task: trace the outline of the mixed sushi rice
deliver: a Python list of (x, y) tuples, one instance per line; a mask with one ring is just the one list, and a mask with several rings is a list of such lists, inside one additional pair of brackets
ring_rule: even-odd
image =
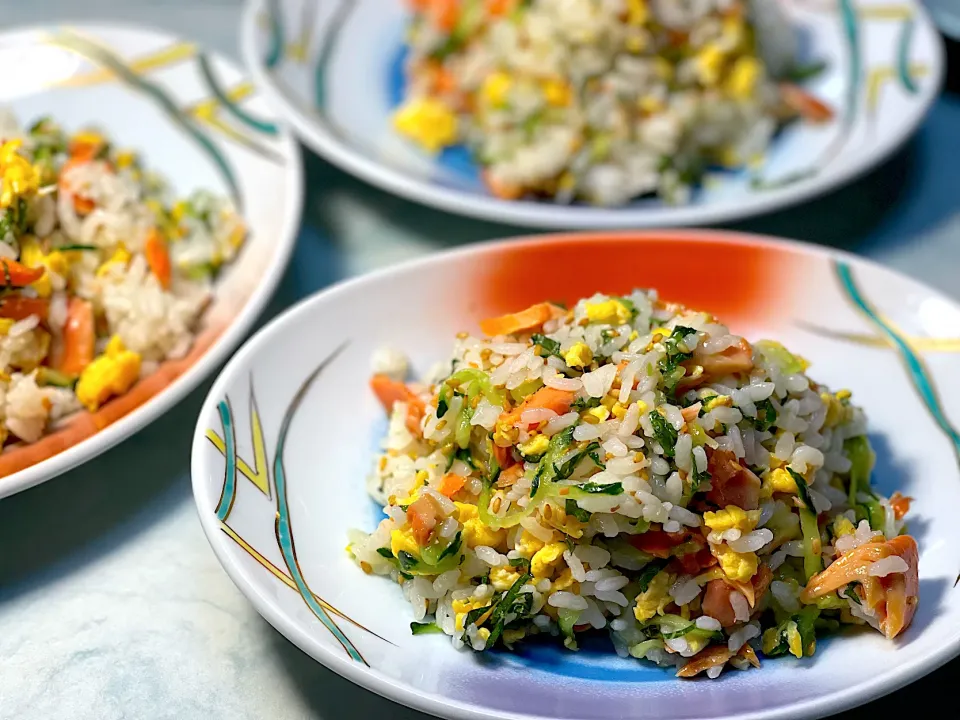
[(676, 667), (678, 676), (719, 675), (723, 668), (759, 666), (758, 654), (812, 656), (817, 637), (846, 625), (868, 625), (893, 639), (911, 623), (918, 598), (918, 547), (903, 525), (910, 498), (880, 496), (869, 483), (873, 461), (864, 414), (846, 390), (833, 391), (808, 377), (806, 361), (772, 340), (748, 343), (709, 314), (660, 301), (654, 291), (636, 291), (625, 297), (595, 295), (567, 310), (549, 302), (480, 323), (485, 337), (460, 333), (451, 356), (422, 383), (407, 383), (408, 360), (395, 349), (377, 353), (372, 387), (390, 415), (389, 428), (368, 491), (383, 504), (386, 517), (371, 534), (353, 530), (348, 551), (364, 571), (397, 581), (413, 612), (412, 632), (445, 632), (456, 648), (511, 648), (530, 636), (551, 636), (574, 651), (583, 632), (606, 631), (618, 654)]
[(470, 149), (491, 192), (502, 198), (541, 197), (564, 203), (579, 200), (601, 205), (615, 205), (652, 193), (672, 203), (684, 203), (707, 169), (759, 164), (775, 132), (796, 117), (819, 123), (832, 118), (832, 111), (796, 84), (820, 66), (798, 66), (795, 34), (775, 1), (755, 0), (410, 0), (413, 16), (408, 32), (405, 100), (394, 118), (397, 130), (431, 152), (462, 143)]
[(100, 132), (89, 128), (69, 135), (51, 118), (42, 118), (24, 131), (10, 115), (0, 116), (0, 264), (4, 274), (0, 291), (0, 448), (37, 441), (64, 417), (81, 410), (95, 411), (110, 399), (124, 394), (165, 360), (183, 357), (191, 347), (200, 316), (211, 299), (211, 283), (224, 263), (231, 261), (244, 243), (247, 229), (229, 201), (201, 190), (184, 199), (174, 200), (162, 181), (145, 170), (135, 152), (116, 147)]

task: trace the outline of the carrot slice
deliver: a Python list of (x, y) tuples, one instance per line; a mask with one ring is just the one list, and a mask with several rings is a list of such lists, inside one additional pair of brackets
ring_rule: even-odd
[(520, 422), (523, 412), (532, 409), (549, 409), (561, 416), (569, 411), (575, 397), (575, 392), (556, 389), (548, 386), (544, 386), (529, 396), (518, 406), (512, 410), (501, 415), (497, 423), (512, 427)]
[(714, 667), (723, 665), (735, 655), (728, 647), (718, 645), (709, 647), (697, 654), (676, 673), (676, 677), (687, 678), (691, 678), (704, 671)]
[(537, 303), (517, 313), (511, 313), (498, 317), (486, 319), (480, 322), (480, 328), (487, 335), (491, 336), (512, 334), (539, 329), (545, 322), (558, 316), (563, 313), (562, 309), (550, 303)]
[(456, 27), (460, 14), (460, 9), (458, 0), (433, 0), (429, 10), (436, 28), (446, 32), (451, 32)]
[(904, 496), (897, 490), (890, 498), (890, 505), (894, 512), (895, 518), (898, 520), (902, 519), (909, 511), (913, 497)]
[(22, 320), (33, 315), (38, 316), (42, 322), (47, 319), (49, 308), (49, 299), (43, 298), (30, 298), (19, 295), (11, 295), (0, 299), (0, 318), (16, 320)]
[(71, 376), (77, 376), (94, 360), (95, 350), (95, 323), (93, 305), (88, 301), (78, 297), (74, 297), (69, 300), (66, 323), (63, 332), (63, 350), (57, 365), (58, 371)]
[(157, 278), (161, 286), (165, 289), (169, 289), (172, 275), (171, 261), (165, 238), (155, 227), (149, 231), (145, 246), (145, 256), (150, 269)]
[(786, 106), (802, 118), (812, 123), (824, 123), (832, 120), (835, 114), (833, 109), (799, 86), (792, 83), (781, 83), (779, 87), (781, 99)]
[(371, 378), (370, 386), (388, 414), (392, 412), (393, 407), (396, 402), (403, 402), (407, 404), (407, 411), (406, 426), (412, 433), (419, 434), (420, 430), (420, 421), (425, 413), (426, 407), (424, 401), (403, 383), (382, 374), (376, 374)]
[(487, 0), (486, 5), (486, 9), (489, 16), (493, 18), (502, 17), (507, 15), (513, 7), (513, 0)]
[(46, 271), (43, 266), (32, 268), (24, 265), (15, 260), (8, 258), (0, 258), (0, 269), (2, 269), (2, 283), (5, 288), (16, 287), (24, 287), (29, 285), (42, 277)]
[(448, 473), (442, 478), (437, 490), (446, 497), (451, 498), (462, 489), (467, 479), (455, 473)]

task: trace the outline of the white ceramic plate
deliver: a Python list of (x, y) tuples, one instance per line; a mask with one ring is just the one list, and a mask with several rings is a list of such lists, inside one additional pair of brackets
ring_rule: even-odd
[(838, 111), (834, 120), (824, 126), (795, 125), (778, 134), (759, 172), (766, 189), (754, 188), (748, 171), (720, 173), (695, 192), (691, 204), (673, 207), (653, 199), (640, 199), (624, 207), (610, 209), (497, 199), (489, 194), (464, 149), (451, 149), (437, 158), (420, 153), (394, 132), (390, 119), (403, 94), (403, 33), (409, 14), (402, 0), (248, 0), (242, 26), (242, 52), (257, 83), (310, 148), (341, 168), (397, 195), (456, 213), (518, 225), (573, 228), (667, 226), (713, 223), (751, 216), (799, 202), (831, 190), (875, 166), (908, 138), (923, 118), (939, 90), (943, 72), (943, 43), (922, 7), (913, 0), (893, 4), (888, 0), (781, 0), (797, 28), (803, 60), (826, 60), (829, 69), (809, 85), (811, 90)]
[[(0, 63), (11, 70), (0, 79), (0, 98), (25, 124), (49, 114), (70, 131), (96, 124), (120, 145), (139, 151), (147, 168), (164, 175), (180, 195), (202, 187), (234, 198), (249, 228), (249, 237), (236, 262), (226, 267), (219, 278), (212, 304), (204, 314), (194, 346), (183, 360), (169, 361), (124, 396), (108, 403), (94, 415), (84, 412), (68, 418), (56, 431), (31, 446), (6, 449), (1, 459), (0, 498), (51, 478), (95, 456), (147, 425), (175, 404), (225, 359), (248, 331), (279, 282), (296, 238), (302, 197), (301, 159), (298, 145), (235, 65), (186, 41), (156, 31), (117, 25), (83, 25), (67, 27), (48, 26), (0, 33)], [(50, 457), (31, 465), (36, 454)]]
[[(812, 718), (838, 712), (891, 691), (923, 675), (960, 652), (959, 552), (960, 452), (960, 385), (954, 372), (960, 344), (960, 306), (916, 282), (864, 260), (798, 243), (714, 232), (661, 231), (656, 234), (558, 236), (476, 246), (411, 263), (340, 284), (295, 306), (251, 339), (217, 379), (199, 417), (192, 452), (193, 489), (204, 531), (229, 575), (268, 621), (312, 657), (362, 686), (420, 710), (450, 718), (565, 718), (663, 720), (722, 718)], [(410, 351), (416, 375), (449, 354), (455, 332), (475, 329), (477, 320), (544, 299), (571, 301), (598, 291), (620, 295), (635, 287), (657, 287), (664, 298), (711, 310), (748, 338), (773, 337), (812, 361), (811, 376), (833, 387), (848, 387), (866, 410), (878, 461), (872, 482), (886, 495), (897, 489), (915, 498), (909, 527), (920, 543), (920, 602), (913, 624), (895, 643), (874, 632), (855, 632), (821, 641), (814, 658), (766, 660), (759, 671), (725, 673), (718, 681), (680, 682), (669, 672), (616, 656), (607, 644), (575, 653), (543, 645), (514, 654), (457, 652), (444, 635), (410, 636), (411, 611), (395, 583), (360, 571), (343, 550), (349, 527), (373, 528), (381, 513), (365, 491), (365, 480), (387, 423), (368, 386), (370, 355), (384, 343)], [(663, 270), (690, 265), (691, 259), (712, 270), (691, 284), (688, 273)], [(603, 275), (584, 272), (584, 258)]]

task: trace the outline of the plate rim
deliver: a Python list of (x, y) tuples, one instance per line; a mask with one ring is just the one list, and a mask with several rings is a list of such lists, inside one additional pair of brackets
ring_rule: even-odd
[[(302, 151), (296, 137), (283, 122), (278, 124), (278, 135), (290, 160), (286, 178), (291, 187), (275, 237), (276, 251), (273, 262), (233, 319), (205, 352), (168, 386), (114, 423), (51, 457), (0, 479), (0, 500), (53, 479), (90, 461), (156, 421), (179, 403), (216, 369), (224, 363), (245, 338), (273, 295), (287, 268), (298, 238), (304, 198), (304, 177)], [(141, 33), (172, 41), (188, 41), (194, 43), (211, 59), (235, 69), (243, 76), (250, 76), (243, 65), (196, 40), (144, 23), (117, 21), (79, 20), (17, 25), (0, 30), (0, 41), (14, 35), (25, 36), (61, 28), (77, 29), (95, 35), (100, 31)]]
[[(542, 243), (582, 242), (585, 238), (663, 240), (678, 242), (711, 242), (767, 248), (788, 249), (826, 259), (842, 259), (852, 264), (893, 273), (922, 286), (926, 291), (960, 308), (960, 301), (910, 275), (852, 252), (770, 235), (726, 230), (692, 228), (688, 229), (568, 232), (520, 235), (466, 245), (403, 262), (337, 282), (294, 303), (251, 336), (220, 372), (201, 407), (191, 446), (191, 487), (202, 530), (224, 571), (256, 610), (282, 635), (310, 657), (352, 683), (392, 701), (435, 716), (465, 720), (550, 720), (551, 716), (507, 713), (421, 691), (372, 667), (362, 666), (317, 640), (263, 593), (258, 584), (247, 579), (248, 572), (231, 555), (225, 534), (220, 531), (214, 508), (206, 500), (206, 479), (198, 468), (205, 466), (207, 418), (216, 413), (216, 405), (237, 376), (246, 372), (248, 362), (293, 320), (314, 311), (315, 306), (354, 287), (417, 267), (430, 266), (463, 256), (495, 255), (505, 248), (516, 248)], [(849, 692), (838, 691), (774, 709), (736, 715), (737, 720), (798, 720), (843, 712), (892, 693), (930, 673), (960, 655), (960, 623), (953, 643), (944, 643), (937, 652), (917, 659), (908, 665), (896, 664), (887, 673), (868, 679)], [(701, 716), (701, 720), (733, 720), (729, 715)]]
[(859, 162), (843, 166), (826, 180), (816, 177), (770, 191), (745, 206), (734, 204), (718, 207), (686, 205), (636, 209), (571, 206), (523, 201), (506, 201), (441, 186), (413, 177), (366, 157), (321, 128), (315, 126), (308, 113), (301, 109), (297, 100), (289, 95), (262, 62), (255, 49), (259, 15), (271, 0), (245, 0), (240, 27), (240, 49), (243, 62), (257, 85), (300, 139), (316, 153), (343, 171), (378, 189), (424, 206), (476, 219), (531, 228), (579, 230), (695, 226), (743, 220), (797, 205), (832, 192), (855, 181), (887, 160), (915, 134), (928, 116), (943, 87), (945, 76), (945, 45), (925, 6), (917, 0), (905, 0), (915, 9), (917, 19), (934, 35), (931, 81), (921, 93), (920, 110), (914, 121), (902, 126), (883, 143), (874, 146), (875, 152)]

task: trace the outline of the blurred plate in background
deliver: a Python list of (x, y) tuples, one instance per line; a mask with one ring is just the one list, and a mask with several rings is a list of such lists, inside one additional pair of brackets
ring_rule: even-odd
[(837, 112), (826, 124), (793, 123), (776, 135), (759, 168), (711, 173), (686, 205), (672, 205), (645, 197), (622, 207), (608, 208), (495, 198), (488, 192), (475, 165), (460, 147), (433, 157), (417, 150), (393, 130), (392, 115), (404, 94), (404, 34), (410, 15), (404, 0), (249, 0), (243, 19), (241, 44), (245, 61), (263, 92), (313, 150), (348, 172), (399, 196), (456, 213), (520, 225), (554, 227), (628, 227), (703, 224), (737, 219), (777, 209), (829, 191), (876, 165), (907, 139), (922, 120), (940, 88), (944, 65), (941, 39), (925, 11), (918, 3), (883, 0), (781, 0), (798, 39), (799, 63), (825, 61), (826, 67), (807, 87)]
[(136, 151), (147, 169), (164, 177), (179, 197), (201, 188), (231, 199), (246, 223), (248, 235), (235, 261), (224, 265), (214, 283), (212, 300), (201, 318), (194, 342), (183, 358), (166, 360), (126, 393), (104, 404), (96, 413), (80, 411), (63, 419), (35, 444), (8, 444), (0, 458), (0, 498), (49, 479), (88, 460), (136, 432), (168, 410), (220, 364), (246, 334), (276, 288), (295, 242), (302, 199), (302, 171), (299, 147), (289, 132), (278, 126), (275, 114), (235, 65), (187, 41), (159, 32), (126, 26), (91, 24), (68, 27), (39, 27), (0, 34), (0, 56), (11, 70), (0, 81), (0, 99), (24, 125), (48, 115), (68, 132), (95, 126), (118, 146)]

